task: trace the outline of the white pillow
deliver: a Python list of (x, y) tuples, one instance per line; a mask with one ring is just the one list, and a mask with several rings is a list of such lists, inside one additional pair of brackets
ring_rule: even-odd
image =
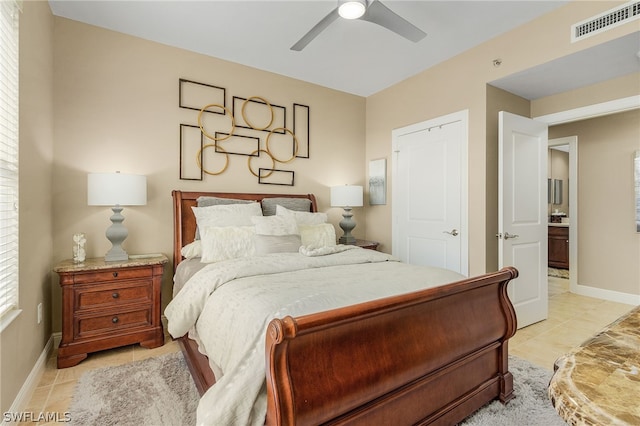
[(290, 252), (297, 253), (301, 245), (301, 236), (296, 234), (297, 235), (255, 235), (255, 245), (256, 255), (264, 255), (272, 253), (279, 253)]
[(298, 225), (317, 225), (329, 222), (328, 221), (328, 215), (325, 213), (318, 213), (298, 211), (290, 210), (280, 205), (276, 205), (276, 216), (288, 216), (293, 217)]
[(201, 244), (201, 240), (197, 240), (193, 242), (186, 245), (181, 249), (181, 253), (184, 258), (189, 259), (197, 257), (201, 257), (202, 249)]
[(301, 240), (303, 246), (310, 246), (315, 248), (320, 247), (328, 247), (336, 245), (336, 235), (334, 226), (328, 222), (323, 224), (315, 225), (299, 225), (298, 228), (300, 232)]
[(253, 203), (239, 204), (215, 205), (203, 207), (192, 207), (199, 230), (205, 227), (244, 226), (252, 226), (251, 217), (256, 216), (262, 216), (262, 211), (260, 203), (252, 202)]
[(282, 236), (285, 235), (295, 235), (299, 234), (298, 227), (295, 220), (292, 216), (263, 216), (261, 217), (252, 217), (251, 220), (255, 227), (255, 234), (260, 235)]
[(201, 262), (208, 263), (237, 258), (250, 257), (255, 255), (255, 247), (254, 240), (255, 232), (253, 226), (227, 226), (223, 227), (211, 226), (201, 228), (202, 253)]

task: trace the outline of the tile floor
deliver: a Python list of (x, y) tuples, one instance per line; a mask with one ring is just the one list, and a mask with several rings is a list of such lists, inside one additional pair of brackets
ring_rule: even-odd
[(634, 306), (568, 293), (568, 279), (549, 277), (549, 308), (548, 319), (518, 330), (515, 336), (509, 340), (509, 353), (527, 360), (546, 369), (553, 370), (553, 365), (556, 359), (574, 347), (579, 345), (610, 323), (631, 310)]
[[(65, 413), (70, 407), (76, 383), (83, 373), (93, 369), (124, 364), (170, 353), (180, 351), (180, 345), (166, 334), (164, 346), (153, 349), (144, 349), (137, 344), (91, 354), (79, 364), (73, 367), (62, 369), (57, 369), (56, 358), (57, 350), (54, 350), (47, 362), (43, 375), (27, 407), (23, 411), (32, 413), (36, 416), (40, 413)], [(51, 422), (47, 423), (24, 422), (20, 425), (58, 425), (62, 423)], [(58, 419), (64, 419), (63, 414), (59, 414)]]
[[(559, 278), (549, 277), (549, 319), (518, 330), (516, 334), (509, 342), (510, 353), (552, 371), (554, 361), (573, 347), (578, 345), (598, 331), (631, 309), (631, 305), (617, 303), (576, 295), (568, 292), (568, 280)], [(58, 370), (56, 366), (56, 350), (52, 353), (40, 382), (25, 411), (36, 413), (66, 412), (70, 406), (76, 382), (84, 372), (97, 368), (123, 364), (180, 350), (179, 345), (168, 337), (164, 346), (151, 350), (142, 348), (138, 345), (129, 346), (93, 354), (89, 354), (88, 358), (75, 367)], [(37, 423), (41, 425), (55, 423)]]

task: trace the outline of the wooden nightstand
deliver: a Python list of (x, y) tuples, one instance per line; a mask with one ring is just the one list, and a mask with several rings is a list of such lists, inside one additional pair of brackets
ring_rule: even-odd
[(87, 357), (88, 353), (136, 343), (147, 348), (154, 348), (164, 345), (164, 334), (161, 319), (161, 288), (164, 265), (169, 261), (165, 255), (154, 255), (147, 257), (136, 257), (120, 262), (105, 262), (103, 258), (86, 259), (83, 263), (76, 264), (71, 260), (63, 261), (53, 269), (59, 274), (62, 291), (62, 338), (58, 351), (57, 364), (58, 368), (66, 368), (76, 365)]
[(355, 245), (366, 249), (377, 250), (379, 243), (375, 241), (372, 241), (357, 239)]

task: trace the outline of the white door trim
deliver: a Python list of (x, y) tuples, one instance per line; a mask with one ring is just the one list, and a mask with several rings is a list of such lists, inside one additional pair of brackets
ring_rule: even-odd
[(586, 106), (536, 117), (532, 118), (546, 123), (550, 126), (572, 122), (626, 111), (640, 108), (640, 95), (628, 97)]
[[(461, 257), (460, 261), (462, 274), (468, 277), (469, 271), (469, 249), (468, 202), (468, 153), (469, 137), (468, 122), (469, 110), (467, 109), (425, 121), (392, 130), (392, 142), (391, 146), (392, 150), (391, 157), (393, 162), (392, 171), (392, 197), (399, 190), (396, 186), (398, 181), (396, 174), (397, 173), (396, 140), (399, 135), (415, 132), (431, 128), (443, 126), (447, 124), (459, 121), (462, 123), (460, 170), (461, 170), (461, 190), (460, 199), (461, 212), (460, 217), (461, 223), (460, 227), (461, 245)], [(398, 213), (396, 203), (392, 202), (392, 251), (398, 246), (397, 235), (393, 230), (394, 218), (398, 218)]]

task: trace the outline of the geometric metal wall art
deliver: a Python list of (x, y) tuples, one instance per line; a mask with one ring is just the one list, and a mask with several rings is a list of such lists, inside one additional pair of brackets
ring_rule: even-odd
[[(221, 104), (226, 107), (226, 89), (216, 86), (184, 79), (180, 78), (179, 81), (179, 107), (199, 111), (206, 104)], [(217, 111), (209, 111), (213, 113), (220, 114), (223, 112)]]
[(298, 149), (296, 157), (301, 158), (309, 158), (309, 139), (310, 141), (309, 115), (310, 111), (309, 106), (294, 103), (293, 108), (293, 132), (296, 136), (298, 141)]
[(263, 96), (232, 96), (230, 106), (226, 102), (226, 89), (213, 85), (180, 78), (179, 83), (179, 107), (196, 111), (194, 117), (197, 124), (180, 124), (180, 179), (189, 180), (203, 180), (205, 174), (213, 176), (222, 174), (234, 157), (242, 157), (246, 159), (249, 172), (256, 177), (259, 184), (294, 186), (295, 180), (295, 171), (286, 169), (297, 158), (310, 159), (310, 106), (294, 102), (290, 108), (274, 104)]
[[(203, 180), (203, 173), (202, 169), (198, 167), (194, 167), (194, 160), (198, 153), (201, 153), (204, 143), (204, 136), (197, 125), (180, 124), (180, 179), (187, 180)], [(202, 158), (200, 158), (200, 162), (202, 162)]]

